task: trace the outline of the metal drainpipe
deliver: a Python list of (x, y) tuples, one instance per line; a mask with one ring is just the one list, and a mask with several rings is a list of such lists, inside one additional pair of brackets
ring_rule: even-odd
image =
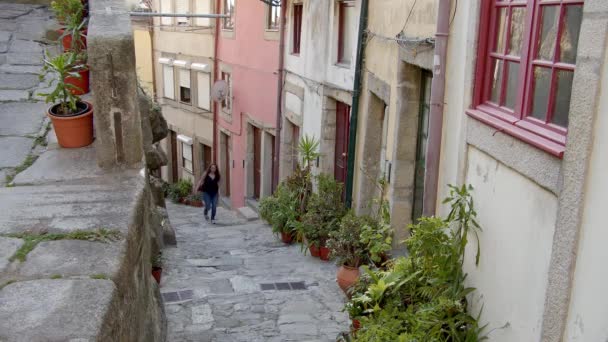
[[(218, 146), (219, 135), (218, 128), (218, 102), (213, 100), (213, 141), (212, 139), (213, 147), (213, 163), (217, 164)], [(220, 31), (221, 19), (218, 17), (215, 24), (214, 55), (214, 84), (219, 79), (218, 74), (219, 69), (218, 50), (218, 46)], [(221, 0), (216, 0), (215, 12), (218, 12), (221, 7)]]
[(277, 100), (275, 142), (275, 151), (273, 173), (272, 191), (274, 192), (279, 183), (280, 156), (281, 144), (282, 114), (282, 97), (283, 85), (284, 63), (285, 30), (287, 6), (287, 0), (283, 0), (281, 3), (280, 36), (279, 45), (279, 56), (278, 77), (277, 81), (278, 83), (277, 92), (278, 90)]
[(449, 30), (449, 21), (451, 5), (449, 0), (439, 0), (437, 25), (435, 46), (433, 78), (432, 83), (430, 105), (429, 140), (427, 144), (427, 150), (425, 170), (425, 180), (423, 204), (423, 215), (428, 216), (436, 215), (436, 208), (440, 160), (442, 137), (443, 117), (445, 86), (446, 59)]
[(365, 32), (367, 28), (368, 18), (368, 8), (369, 0), (362, 0), (359, 25), (357, 51), (354, 82), (353, 91), (353, 98), (349, 131), (349, 135), (347, 161), (347, 176), (345, 188), (345, 201), (348, 208), (352, 205), (352, 196), (354, 177), (354, 166), (356, 146), (357, 127), (360, 97), (362, 84), (361, 77), (364, 60), (363, 62), (366, 44), (365, 40), (366, 36)]

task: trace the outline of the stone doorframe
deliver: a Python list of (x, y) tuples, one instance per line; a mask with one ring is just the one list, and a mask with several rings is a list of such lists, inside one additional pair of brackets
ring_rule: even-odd
[[(298, 126), (302, 132), (303, 123), (304, 99), (305, 89), (290, 82), (286, 82), (284, 86), (284, 93), (282, 107), (280, 152), (279, 159), (279, 181), (283, 181), (292, 174), (293, 165), (292, 164), (294, 151), (292, 151), (293, 136), (292, 126)], [(300, 99), (301, 103), (300, 114), (287, 109), (286, 103), (287, 93), (289, 93)]]
[(319, 159), (318, 171), (330, 175), (334, 175), (335, 159), (336, 115), (337, 101), (352, 106), (352, 92), (334, 88), (327, 86), (323, 86), (322, 90), (322, 94), (321, 133), (319, 140), (319, 151), (321, 155)]
[(269, 136), (275, 136), (275, 128), (264, 124), (264, 123), (245, 113), (246, 135), (245, 171), (245, 197), (249, 199), (253, 198), (254, 192), (254, 144), (253, 127), (259, 128), (261, 135), (261, 149), (260, 153), (261, 163), (260, 198), (266, 197), (271, 194), (272, 172), (272, 147), (269, 141), (271, 140)]

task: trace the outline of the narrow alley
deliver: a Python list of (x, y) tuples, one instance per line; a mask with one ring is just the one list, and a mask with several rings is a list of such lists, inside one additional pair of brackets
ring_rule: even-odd
[[(339, 333), (349, 329), (348, 315), (342, 311), (344, 295), (335, 282), (335, 265), (301, 253), (299, 244), (285, 245), (272, 234), (270, 227), (260, 221), (246, 222), (237, 218), (233, 212), (219, 207), (218, 224), (212, 225), (204, 221), (202, 208), (167, 203), (170, 219), (177, 233), (177, 248), (169, 248), (164, 251), (165, 265), (161, 286), (168, 322), (168, 341), (334, 341)], [(274, 283), (278, 289), (266, 290), (266, 285)]]

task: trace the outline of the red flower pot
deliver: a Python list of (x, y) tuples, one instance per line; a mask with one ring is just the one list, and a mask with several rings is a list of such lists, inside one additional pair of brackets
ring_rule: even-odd
[(202, 201), (191, 201), (190, 204), (191, 205), (195, 207), (203, 207), (203, 205)]
[(356, 319), (352, 319), (352, 324), (353, 332), (355, 332), (359, 330), (361, 326), (361, 325), (360, 321)]
[(320, 255), (320, 248), (313, 244), (309, 246), (309, 250), (312, 257), (319, 257)]
[(281, 238), (282, 242), (286, 243), (287, 244), (291, 244), (293, 241), (293, 237), (291, 233), (281, 232)]
[(88, 93), (90, 89), (89, 88), (89, 68), (77, 72), (80, 76), (80, 78), (73, 77), (69, 76), (64, 79), (65, 83), (70, 84), (76, 87), (76, 89), (70, 89), (70, 92), (75, 95), (83, 95)]
[(360, 273), (359, 269), (357, 268), (343, 265), (338, 269), (337, 274), (337, 282), (340, 288), (346, 293), (349, 288), (354, 284), (355, 284), (359, 277)]
[[(62, 37), (62, 44), (64, 52), (66, 52), (71, 51), (72, 47), (72, 39), (73, 39), (72, 35), (69, 34)], [(86, 37), (87, 33), (87, 29), (82, 30), (83, 36), (81, 37), (80, 48), (82, 50), (86, 50), (87, 44)], [(57, 31), (62, 35), (63, 35), (65, 31), (66, 30), (62, 28)]]
[(81, 114), (72, 116), (62, 116), (56, 115), (55, 111), (58, 105), (53, 106), (47, 111), (47, 115), (51, 119), (59, 145), (65, 148), (77, 148), (90, 145), (93, 141), (93, 105), (85, 101), (80, 102), (86, 106), (86, 109)]
[(158, 267), (153, 267), (152, 270), (152, 274), (158, 284), (160, 284), (161, 280), (162, 272), (162, 268)]
[(330, 249), (327, 247), (323, 246), (319, 248), (319, 255), (320, 259), (325, 261), (329, 261), (330, 253)]

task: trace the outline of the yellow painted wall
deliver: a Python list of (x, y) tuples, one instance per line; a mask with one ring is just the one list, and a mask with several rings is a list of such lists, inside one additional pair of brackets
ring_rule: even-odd
[(139, 28), (134, 26), (133, 32), (135, 49), (137, 74), (139, 80), (142, 86), (150, 96), (154, 97), (154, 89), (153, 82), (154, 84), (153, 71), (152, 42), (150, 32), (146, 29)]

